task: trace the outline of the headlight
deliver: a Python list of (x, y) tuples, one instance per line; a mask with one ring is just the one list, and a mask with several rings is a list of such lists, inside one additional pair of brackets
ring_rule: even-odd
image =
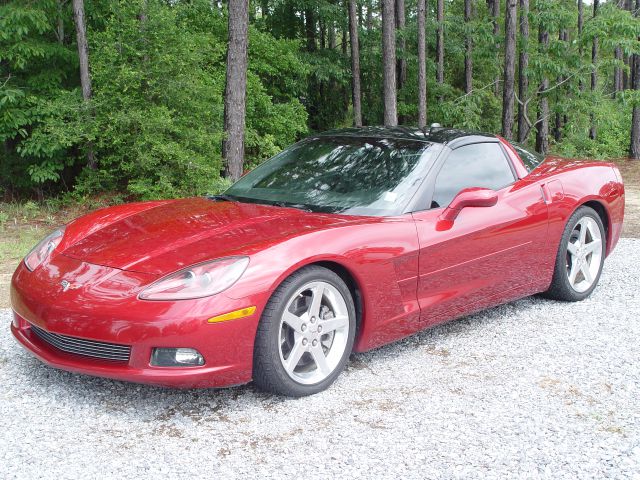
[(249, 263), (249, 257), (231, 257), (197, 264), (169, 275), (155, 282), (145, 289), (138, 297), (144, 300), (179, 300), (201, 298), (219, 293), (231, 287), (243, 274)]
[(64, 227), (55, 231), (46, 237), (35, 246), (25, 257), (24, 262), (27, 268), (32, 271), (39, 266), (42, 262), (48, 258), (53, 250), (58, 246), (62, 239), (64, 234)]

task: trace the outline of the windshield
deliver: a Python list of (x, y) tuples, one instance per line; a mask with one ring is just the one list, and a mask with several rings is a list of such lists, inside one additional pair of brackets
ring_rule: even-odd
[(253, 170), (228, 189), (226, 193), (232, 200), (297, 207), (319, 212), (329, 212), (356, 215), (386, 216), (400, 214), (408, 203), (420, 185), (432, 161), (441, 149), (441, 145), (418, 141), (384, 138), (338, 137), (314, 137), (295, 144)]

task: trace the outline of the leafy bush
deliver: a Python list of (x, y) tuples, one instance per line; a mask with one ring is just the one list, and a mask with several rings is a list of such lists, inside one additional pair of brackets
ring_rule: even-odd
[[(74, 59), (68, 71), (48, 79), (49, 89), (35, 88), (24, 83), (18, 88), (0, 87), (0, 103), (11, 106), (3, 109), (0, 118), (0, 140), (10, 139), (16, 149), (1, 163), (0, 174), (11, 183), (4, 188), (21, 191), (55, 185), (63, 188), (69, 179), (80, 198), (103, 191), (121, 191), (142, 199), (195, 195), (218, 191), (229, 182), (221, 180), (226, 40), (226, 18), (210, 8), (210, 2), (201, 0), (188, 3), (134, 2), (121, 0), (96, 4), (89, 16), (100, 14), (100, 21), (90, 22), (91, 62), (93, 97), (90, 106), (84, 105), (75, 76), (75, 45), (59, 45), (53, 41), (45, 21), (53, 16), (48, 2), (43, 2), (42, 9), (31, 7), (0, 7), (22, 21), (24, 28), (12, 23), (15, 35), (0, 37), (15, 49), (30, 35), (49, 48)], [(251, 57), (247, 96), (246, 145), (248, 165), (254, 164), (274, 154), (306, 132), (307, 113), (298, 97), (305, 87), (308, 70), (298, 56), (299, 42), (275, 39), (267, 33), (250, 29)], [(14, 68), (22, 66), (25, 79), (35, 84), (55, 55), (26, 49), (25, 53), (14, 61)], [(94, 149), (97, 165), (95, 170), (84, 169), (87, 148)], [(139, 14), (145, 4), (146, 21), (141, 22)]]

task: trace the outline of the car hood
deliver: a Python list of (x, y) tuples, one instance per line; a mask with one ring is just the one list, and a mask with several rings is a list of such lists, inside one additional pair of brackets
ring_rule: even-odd
[[(91, 222), (81, 221), (75, 231), (73, 222), (66, 230), (74, 239), (70, 245), (65, 245), (62, 254), (86, 262), (126, 270), (159, 275), (163, 275), (199, 262), (227, 256), (252, 253), (302, 233), (354, 221), (354, 217), (326, 214), (309, 213), (296, 209), (226, 201), (215, 201), (204, 198), (192, 198), (174, 201), (149, 204), (126, 215), (109, 215), (109, 209), (105, 210), (102, 216)], [(102, 217), (110, 219), (100, 226)]]

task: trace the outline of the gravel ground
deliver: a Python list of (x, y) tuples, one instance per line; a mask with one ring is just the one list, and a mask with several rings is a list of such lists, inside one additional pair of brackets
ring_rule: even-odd
[(307, 477), (336, 478), (512, 478), (640, 478), (640, 295), (640, 240), (623, 239), (606, 265), (601, 283), (590, 299), (573, 305), (532, 298), (518, 301), (431, 330), (371, 353), (354, 355), (347, 370), (330, 390), (309, 398), (291, 400), (258, 393), (250, 385), (224, 390), (176, 391), (75, 375), (50, 369), (28, 355), (9, 337), (9, 310), (0, 310), (0, 478), (131, 478), (167, 475), (195, 478)]

